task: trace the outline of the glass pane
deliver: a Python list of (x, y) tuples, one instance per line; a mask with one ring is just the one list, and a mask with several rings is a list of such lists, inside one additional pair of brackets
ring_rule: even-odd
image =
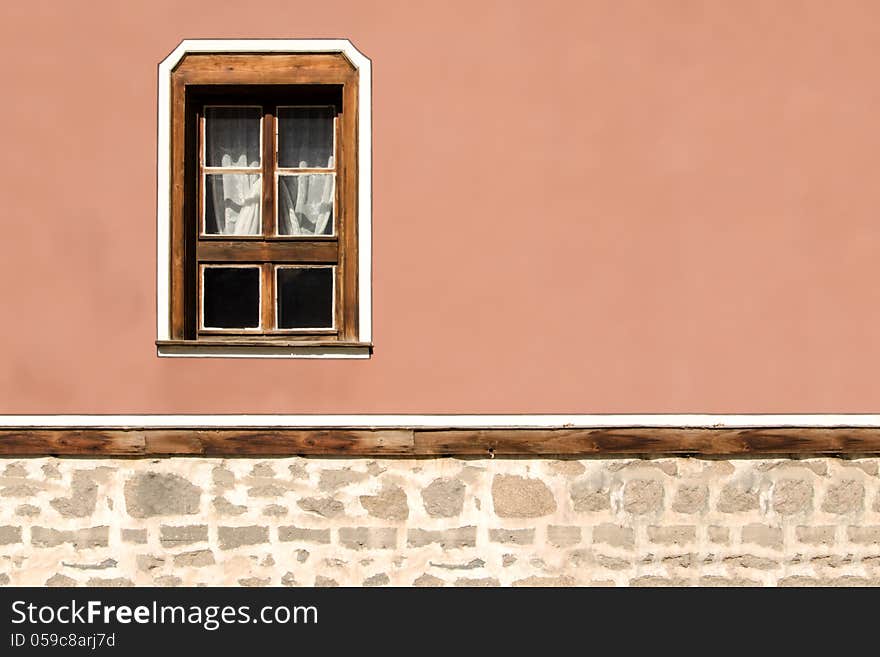
[(208, 328), (258, 328), (260, 323), (260, 269), (255, 267), (206, 267), (203, 271), (203, 327)]
[(209, 107), (205, 109), (205, 165), (211, 167), (260, 167), (260, 133), (262, 112), (260, 108)]
[(284, 175), (278, 177), (278, 231), (280, 235), (333, 235), (333, 210), (335, 191), (335, 174), (299, 174), (297, 175)]
[(277, 328), (333, 328), (333, 279), (334, 271), (332, 267), (278, 267), (277, 272)]
[(278, 108), (278, 150), (279, 166), (299, 168), (333, 168), (334, 122), (335, 113), (333, 107)]
[(259, 235), (261, 231), (261, 174), (205, 174), (205, 195), (204, 199), (205, 217), (204, 229), (206, 234), (235, 235)]

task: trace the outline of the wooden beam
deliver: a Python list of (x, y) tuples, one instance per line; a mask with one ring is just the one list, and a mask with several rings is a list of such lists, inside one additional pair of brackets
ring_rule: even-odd
[(364, 456), (377, 454), (390, 455), (412, 455), (413, 432), (406, 429), (390, 430), (304, 429), (289, 430), (209, 429), (129, 429), (125, 430), (87, 429), (68, 430), (62, 429), (17, 429), (13, 430), (0, 430), (0, 456), (40, 456), (53, 455), (76, 456), (149, 456), (176, 455), (201, 456), (254, 456), (312, 454)]
[(0, 456), (37, 456), (60, 455), (87, 456), (140, 456), (145, 454), (146, 439), (143, 431), (128, 431), (93, 429), (73, 429), (67, 430), (49, 429), (15, 429), (13, 430), (0, 430)]
[(305, 58), (302, 53), (241, 54), (187, 53), (172, 72), (172, 79), (182, 81), (188, 85), (199, 85), (320, 84), (346, 84), (356, 79), (357, 71), (342, 53), (311, 53)]
[(278, 240), (269, 242), (217, 240), (204, 240), (199, 242), (197, 249), (197, 257), (199, 261), (236, 262), (298, 262), (335, 264), (338, 260), (338, 244), (334, 241), (286, 241)]
[(139, 428), (113, 429), (97, 428), (0, 428), (0, 456), (45, 456), (146, 457), (171, 455), (184, 456), (285, 456), (298, 455), (371, 457), (493, 456), (580, 457), (619, 455), (767, 456), (772, 455), (823, 455), (880, 453), (880, 428), (746, 428), (726, 429), (704, 428), (460, 429), (423, 429), (403, 427), (390, 429), (334, 428), (257, 429), (253, 428)]
[(673, 454), (696, 455), (739, 455), (860, 453), (880, 451), (880, 429), (867, 428), (750, 428), (728, 429), (698, 428), (599, 428), (595, 429), (451, 430), (420, 430), (415, 433), (415, 454), (442, 454), (475, 455), (490, 453), (497, 455), (550, 455), (583, 456)]

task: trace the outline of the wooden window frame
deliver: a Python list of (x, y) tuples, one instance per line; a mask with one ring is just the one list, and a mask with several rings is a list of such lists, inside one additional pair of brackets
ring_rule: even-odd
[[(370, 124), (370, 62), (346, 40), (240, 40), (232, 41), (185, 41), (160, 65), (159, 116), (157, 352), (161, 356), (185, 356), (365, 358), (372, 354), (371, 307)], [(261, 106), (261, 167), (262, 183), (261, 236), (204, 235), (203, 221), (203, 112), (205, 106)], [(320, 170), (335, 176), (334, 228), (332, 235), (292, 236), (276, 235), (276, 179), (290, 171), (276, 166), (276, 109), (299, 105), (323, 105), (335, 107), (334, 168)], [(253, 264), (262, 268), (260, 330), (204, 329), (201, 324), (201, 273), (204, 266)], [(277, 304), (274, 293), (278, 266), (333, 266), (333, 328), (276, 329)]]

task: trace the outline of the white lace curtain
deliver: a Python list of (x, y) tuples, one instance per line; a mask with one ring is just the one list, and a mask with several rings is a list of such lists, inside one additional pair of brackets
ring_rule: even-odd
[(257, 174), (222, 174), (218, 175), (209, 175), (208, 188), (212, 195), (215, 224), (216, 228), (212, 231), (209, 224), (208, 231), (223, 235), (259, 235), (261, 231), (261, 176)]
[[(228, 173), (214, 172), (206, 174), (206, 229), (208, 233), (226, 235), (261, 235), (262, 175), (256, 171), (252, 173)], [(278, 233), (284, 235), (317, 235), (332, 234), (335, 187), (335, 174), (309, 174), (281, 175), (278, 179)], [(205, 150), (205, 165), (209, 167), (258, 169), (261, 165), (261, 110), (257, 108), (206, 107)], [(333, 140), (334, 122), (332, 108), (280, 108), (279, 113), (279, 167), (333, 169)]]
[[(278, 163), (280, 167), (307, 168), (334, 168), (334, 110), (329, 107), (289, 107), (278, 109), (279, 142)], [(333, 233), (332, 216), (336, 177), (332, 174), (299, 174), (278, 176), (278, 211), (279, 233), (286, 235), (323, 235)]]
[[(259, 108), (208, 107), (206, 111), (205, 138), (205, 163), (208, 167), (239, 168), (258, 168), (261, 164), (260, 116), (261, 112)], [(207, 174), (206, 179), (206, 197), (209, 193), (213, 211), (213, 228), (208, 221), (208, 232), (226, 235), (256, 235), (261, 233), (261, 174), (251, 173)], [(210, 199), (205, 198), (206, 208)]]
[(279, 204), (279, 233), (285, 235), (319, 235), (332, 234), (332, 215), (335, 187), (333, 174), (301, 174), (280, 176), (278, 182)]

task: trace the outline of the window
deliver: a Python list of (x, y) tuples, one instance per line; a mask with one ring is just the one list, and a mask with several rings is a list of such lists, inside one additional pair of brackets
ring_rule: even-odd
[(186, 41), (160, 65), (158, 271), (158, 354), (163, 356), (366, 357), (371, 353), (370, 236), (370, 63), (347, 40), (310, 41)]

